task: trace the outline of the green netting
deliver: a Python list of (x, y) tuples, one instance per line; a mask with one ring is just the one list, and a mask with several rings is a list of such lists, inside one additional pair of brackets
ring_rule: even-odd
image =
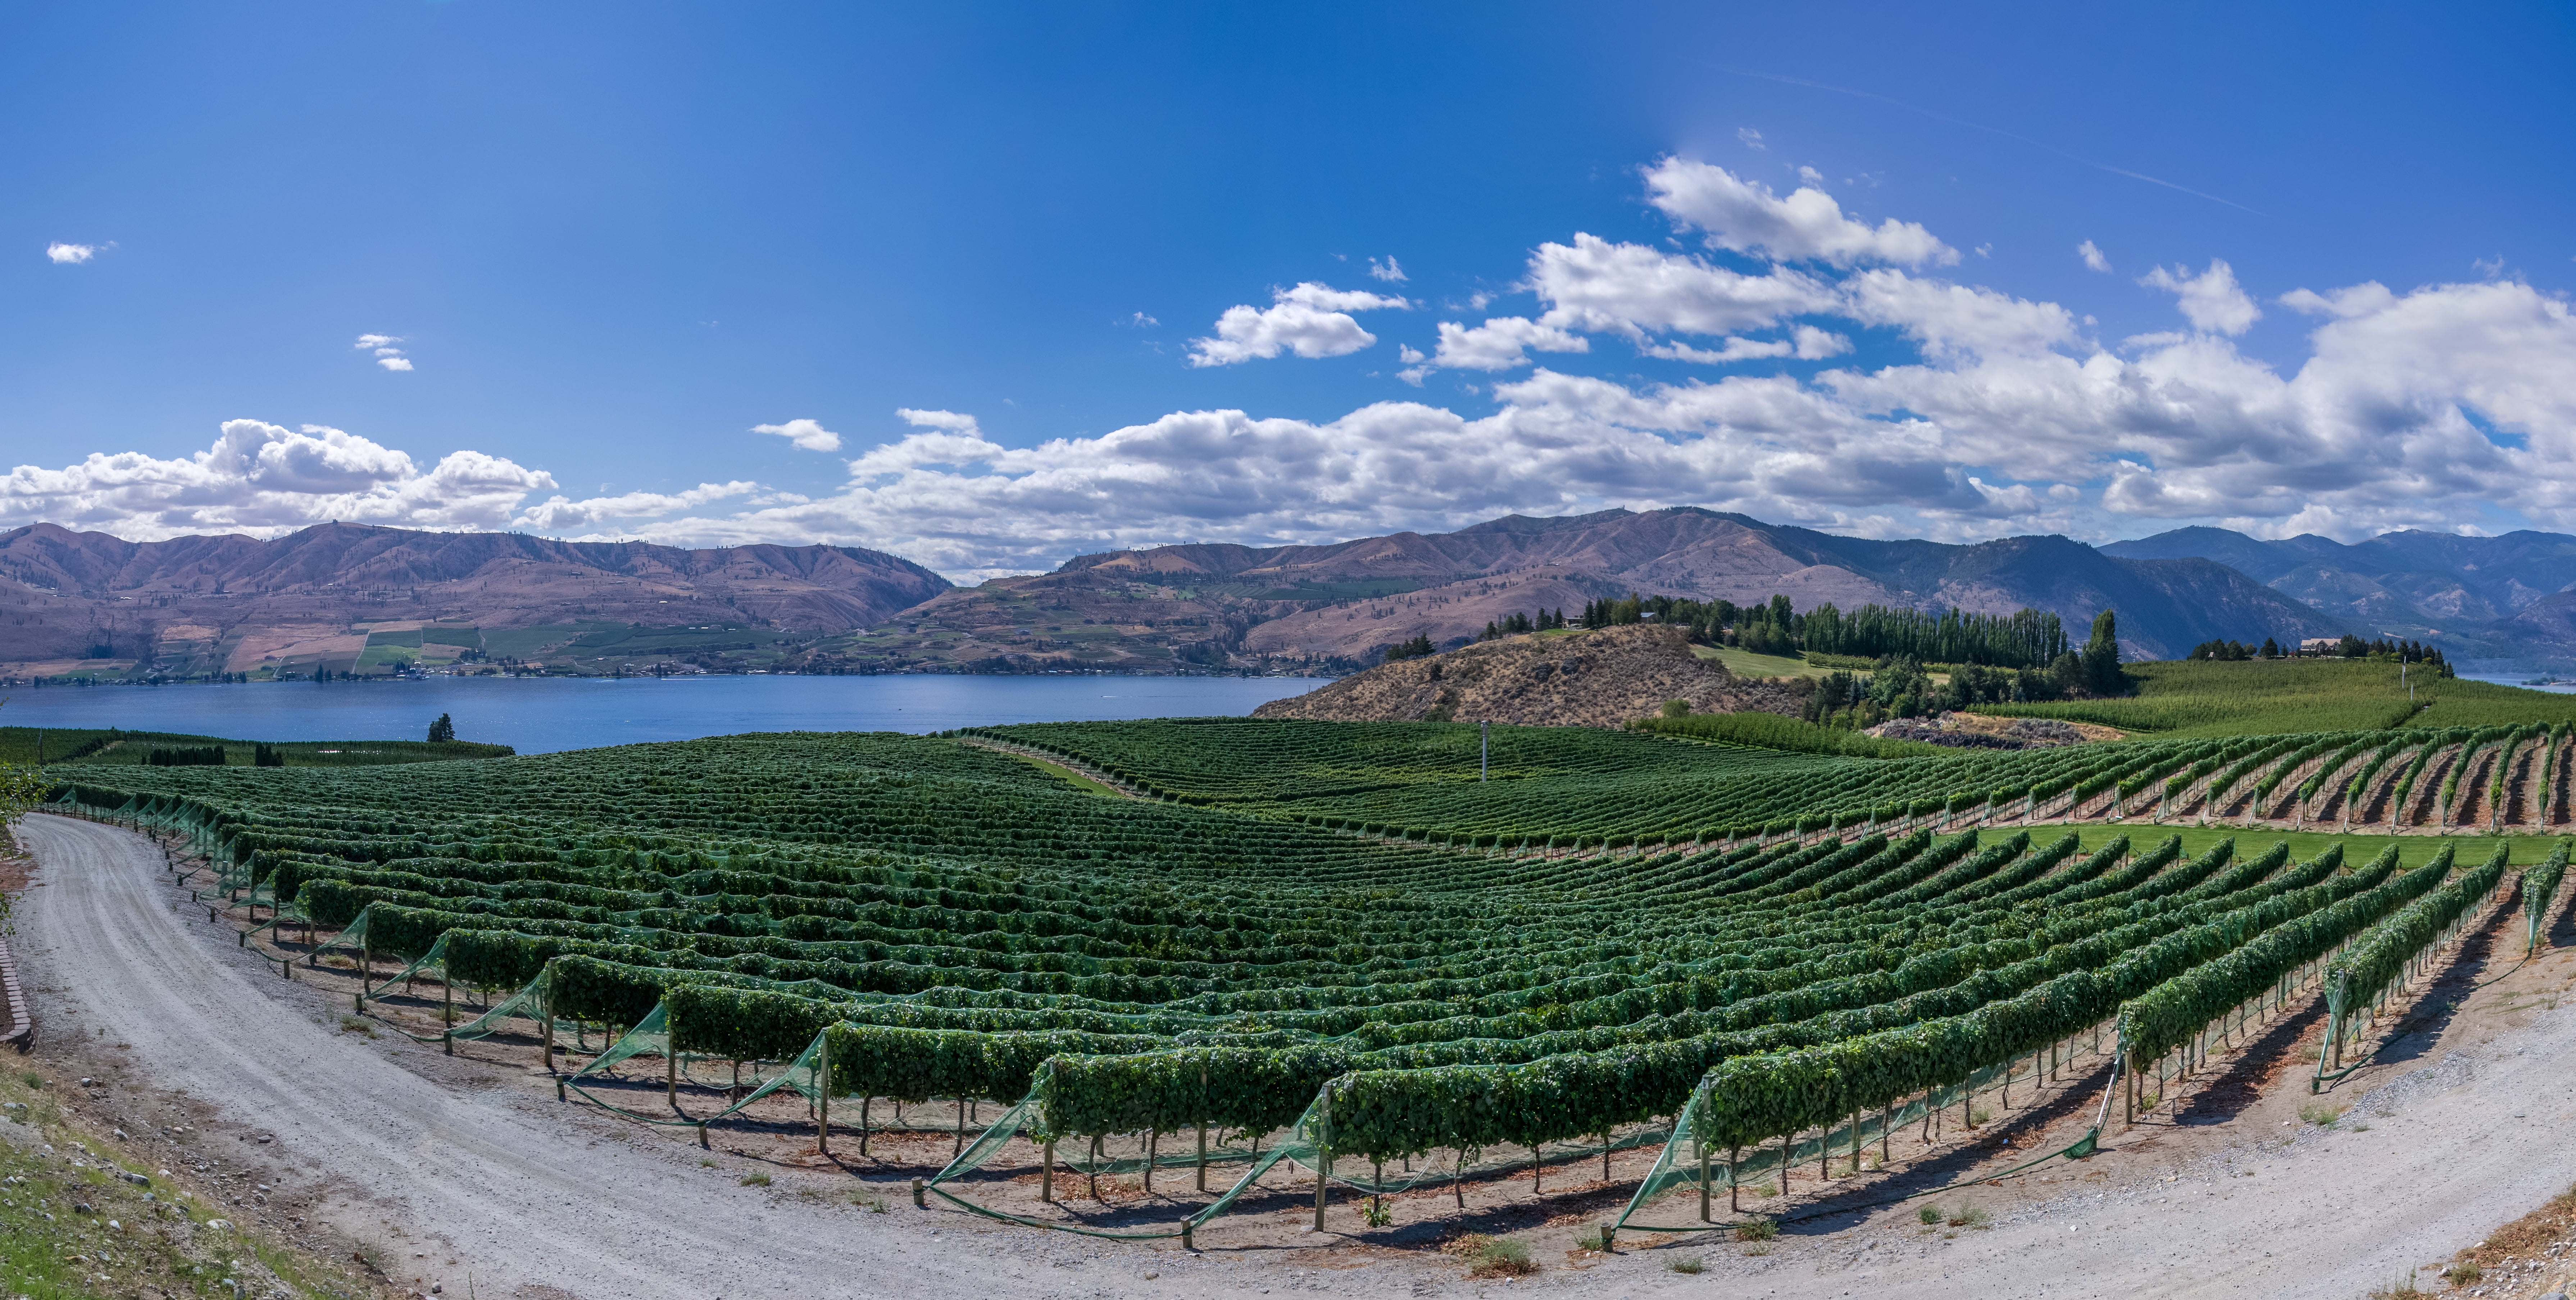
[[(1633, 1218), (1651, 1203), (1684, 1188), (1701, 1191), (1703, 1216), (1714, 1194), (1788, 1168), (1830, 1159), (1890, 1135), (1895, 1129), (1918, 1123), (1934, 1111), (1957, 1105), (2001, 1079), (2009, 1066), (1997, 1065), (1974, 1072), (1962, 1083), (1934, 1091), (1880, 1114), (1867, 1114), (1803, 1141), (1763, 1144), (1734, 1162), (1717, 1158), (1714, 1150), (1704, 1150), (1695, 1135), (1699, 1110), (1709, 1100), (1707, 1087), (1696, 1088), (1675, 1125), (1672, 1137), (1613, 1225), (1614, 1230), (1631, 1228), (1654, 1232), (1696, 1232), (1729, 1225), (1707, 1220), (1682, 1227), (1635, 1223)], [(2082, 1158), (2093, 1152), (2104, 1120), (2099, 1112), (2094, 1123), (2076, 1143), (1996, 1174), (1979, 1174), (1977, 1181), (2008, 1176), (2057, 1158)], [(1947, 1186), (1898, 1195), (1867, 1204), (1883, 1205), (1940, 1193)], [(2100, 1105), (2106, 1108), (2118, 1081), (2119, 1054), (2113, 1053), (2113, 1076)], [(1838, 1202), (1828, 1212), (1838, 1213), (1860, 1207)]]
[[(972, 1213), (1017, 1224), (1117, 1239), (1146, 1240), (1183, 1236), (1225, 1214), (1279, 1164), (1286, 1161), (1311, 1173), (1324, 1169), (1324, 1181), (1367, 1195), (1390, 1195), (1427, 1185), (1456, 1182), (1530, 1164), (1521, 1158), (1483, 1159), (1464, 1151), (1448, 1166), (1429, 1165), (1391, 1177), (1373, 1165), (1371, 1175), (1341, 1174), (1352, 1158), (1335, 1156), (1318, 1136), (1330, 1137), (1328, 1097), (1333, 1085), (1329, 1083), (1276, 1143), (1263, 1150), (1211, 1146), (1205, 1160), (1210, 1166), (1248, 1161), (1248, 1167), (1214, 1201), (1185, 1217), (1183, 1229), (1167, 1231), (1109, 1231), (1000, 1211), (968, 1201), (940, 1186), (983, 1167), (1025, 1129), (1033, 1141), (1044, 1141), (1036, 1092), (1009, 1109), (924, 1185), (924, 1190)], [(1545, 1163), (1670, 1142), (1670, 1126), (1650, 1125), (1603, 1143), (1552, 1143), (1541, 1146), (1536, 1158)], [(1149, 1160), (1138, 1156), (1090, 1161), (1079, 1155), (1057, 1158), (1055, 1164), (1077, 1174), (1130, 1173), (1144, 1170)], [(1155, 1168), (1194, 1168), (1201, 1160), (1194, 1143), (1178, 1153), (1153, 1157)]]
[[(639, 1113), (601, 1096), (580, 1084), (583, 1078), (611, 1072), (615, 1066), (640, 1055), (672, 1060), (666, 1005), (658, 1003), (647, 1016), (589, 1062), (561, 1080), (564, 1087), (613, 1112), (644, 1123), (667, 1126), (699, 1126), (734, 1114), (783, 1087), (795, 1092), (813, 1103), (821, 1094), (817, 1072), (821, 1035), (793, 1062), (763, 1080), (755, 1076), (755, 1087), (746, 1095), (710, 1116), (693, 1117), (679, 1111), (674, 1097), (672, 1104), (676, 1119)], [(674, 1064), (678, 1077), (686, 1078), (686, 1064), (693, 1060), (713, 1060), (684, 1052)], [(536, 990), (545, 980), (540, 976), (523, 994)], [(728, 1087), (732, 1085), (703, 1084), (688, 1080), (700, 1087)]]

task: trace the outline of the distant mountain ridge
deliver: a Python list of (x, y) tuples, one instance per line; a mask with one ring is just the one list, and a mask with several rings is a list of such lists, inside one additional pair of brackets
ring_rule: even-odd
[(1555, 518), (1507, 516), (1444, 534), (1400, 533), (1334, 544), (1273, 547), (1193, 544), (1075, 556), (1055, 571), (953, 590), (826, 651), (839, 663), (864, 672), (959, 667), (1020, 671), (1089, 667), (1314, 665), (1356, 667), (1417, 634), (1453, 643), (1517, 612), (1564, 608), (1630, 592), (1752, 603), (1783, 593), (1803, 610), (1822, 603), (1937, 606), (2004, 615), (2027, 606), (2055, 612), (2079, 631), (2103, 608), (2117, 609), (2124, 643), (2132, 658), (2174, 657), (2211, 638), (2294, 640), (2343, 633), (2345, 624), (2206, 559), (2120, 559), (2064, 537), (2017, 537), (1973, 545), (1846, 538), (1703, 509), (1677, 508), (1643, 513), (1615, 510)]
[(2407, 529), (2348, 544), (2309, 534), (2270, 542), (2214, 527), (2193, 527), (2101, 547), (2107, 555), (2139, 559), (2205, 558), (2228, 566), (2365, 633), (2431, 641), (2468, 664), (2484, 661), (2533, 668), (2576, 664), (2576, 536), (2527, 530), (2480, 538)]
[(1446, 533), (1404, 532), (1325, 545), (1187, 544), (1079, 555), (1053, 571), (955, 588), (927, 568), (864, 548), (753, 546), (692, 550), (635, 543), (569, 543), (516, 534), (438, 533), (334, 523), (273, 540), (199, 536), (145, 544), (39, 524), (0, 535), (0, 677), (110, 657), (138, 674), (309, 670), (337, 662), (386, 671), (407, 638), (424, 664), (457, 655), (429, 625), (483, 628), (467, 645), (573, 672), (792, 670), (828, 672), (1354, 669), (1416, 635), (1454, 644), (1509, 616), (1635, 592), (1747, 604), (1786, 594), (1800, 609), (1873, 603), (2006, 614), (2027, 606), (2055, 613), (2078, 635), (2103, 608), (2118, 611), (2125, 654), (2171, 658), (2210, 638), (2291, 641), (2350, 632), (2422, 635), (2385, 614), (2422, 620), (2446, 648), (2528, 651), (2527, 659), (2576, 653), (2576, 538), (2532, 533), (2487, 540), (2401, 533), (2350, 546), (2314, 537), (2268, 543), (2219, 529), (2188, 529), (2098, 548), (2060, 536), (2021, 536), (1974, 544), (1852, 538), (1696, 508), (1547, 517), (1505, 516)]
[(808, 633), (835, 632), (876, 621), (948, 589), (947, 579), (908, 560), (861, 548), (753, 546), (692, 550), (638, 543), (573, 543), (509, 533), (444, 533), (331, 523), (268, 541), (241, 535), (188, 537), (141, 543), (39, 523), (0, 534), (0, 664), (79, 659), (105, 645), (114, 659), (149, 663), (172, 629), (189, 645), (220, 643), (247, 628), (445, 620), (503, 629), (558, 623), (733, 624)]

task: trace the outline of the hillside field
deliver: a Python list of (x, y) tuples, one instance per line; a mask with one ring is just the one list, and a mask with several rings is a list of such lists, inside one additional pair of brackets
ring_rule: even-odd
[[(661, 1107), (663, 1065), (645, 1094), (611, 1067), (669, 1056), (669, 1103), (697, 1122), (804, 1124), (823, 1106), (842, 1133), (956, 1131), (958, 1161), (929, 1180), (936, 1194), (1047, 1225), (1218, 1231), (1235, 1200), (1306, 1166), (1373, 1197), (1437, 1183), (1526, 1176), (1639, 1147), (1664, 1153), (1629, 1212), (1670, 1224), (1693, 1186), (1760, 1203), (1794, 1170), (1941, 1141), (1939, 1121), (1999, 1087), (2026, 1097), (2116, 1064), (2130, 1085), (2186, 1065), (2204, 1027), (2264, 1016), (2320, 988), (2354, 1008), (2401, 984), (2421, 952), (2484, 907), (2561, 910), (2571, 732), (2558, 698), (2445, 681), (2432, 719), (2389, 709), (2373, 676), (2163, 674), (2163, 690), (2103, 708), (2170, 708), (2193, 722), (2134, 740), (2050, 749), (1848, 757), (1594, 729), (1384, 723), (1214, 719), (1002, 726), (949, 737), (795, 732), (403, 768), (61, 767), (50, 807), (146, 828), (214, 871), (277, 956), (363, 966), (378, 1015), (431, 1041), (543, 1030), (571, 1048), (567, 1096)], [(1156, 1206), (1070, 1203), (1171, 1166)], [(2335, 725), (2278, 735), (2230, 729), (2246, 719), (2301, 717)], [(718, 1089), (728, 1062), (794, 1108)]]

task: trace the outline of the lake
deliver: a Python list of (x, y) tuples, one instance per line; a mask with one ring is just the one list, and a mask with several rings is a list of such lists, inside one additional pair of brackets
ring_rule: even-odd
[(970, 725), (1187, 716), (1242, 716), (1266, 701), (1305, 693), (1327, 683), (1321, 678), (913, 675), (859, 676), (725, 676), (659, 679), (447, 678), (376, 682), (13, 688), (0, 712), (0, 726), (122, 727), (250, 740), (420, 739), (440, 713), (452, 716), (459, 740), (505, 744), (533, 753), (758, 731), (829, 730), (928, 732)]

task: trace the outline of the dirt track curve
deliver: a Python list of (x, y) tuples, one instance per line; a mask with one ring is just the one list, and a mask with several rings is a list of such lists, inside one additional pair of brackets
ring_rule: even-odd
[[(434, 1048), (338, 1032), (339, 1006), (239, 949), (168, 885), (157, 848), (123, 829), (36, 815), (19, 832), (41, 867), (22, 911), (21, 973), (38, 1003), (41, 1054), (126, 1062), (133, 1082), (215, 1108), (200, 1148), (156, 1152), (161, 1162), (266, 1160), (291, 1181), (331, 1188), (330, 1226), (402, 1256), (402, 1283), (443, 1281), (446, 1293), (543, 1297), (899, 1296), (909, 1300), (1004, 1296), (1335, 1294), (1490, 1295), (1544, 1293), (1697, 1296), (2272, 1296), (2350, 1299), (2438, 1261), (2566, 1188), (2576, 1166), (2576, 997), (2557, 1007), (2576, 977), (2576, 952), (2562, 951), (2525, 967), (2339, 1090), (2357, 1112), (2338, 1132), (2285, 1124), (2309, 1098), (2298, 1076), (2269, 1083), (2223, 1123), (2116, 1134), (2104, 1156), (1965, 1194), (1992, 1211), (1995, 1225), (1945, 1236), (1919, 1226), (1910, 1205), (1783, 1234), (1766, 1256), (1709, 1236), (1564, 1266), (1553, 1243), (1533, 1243), (1546, 1271), (1515, 1283), (1464, 1281), (1450, 1259), (1339, 1240), (1333, 1250), (1227, 1250), (1213, 1228), (1205, 1255), (1021, 1229), (955, 1212), (914, 1210), (899, 1189), (882, 1216), (841, 1203), (858, 1182), (834, 1170), (744, 1188), (729, 1157), (704, 1168), (694, 1147), (632, 1140), (633, 1129), (584, 1108), (556, 1104), (541, 1072), (447, 1059)], [(1679, 1254), (1706, 1256), (1704, 1274), (1675, 1275), (1666, 1264)], [(2516, 1004), (2482, 1015), (2490, 997)]]

